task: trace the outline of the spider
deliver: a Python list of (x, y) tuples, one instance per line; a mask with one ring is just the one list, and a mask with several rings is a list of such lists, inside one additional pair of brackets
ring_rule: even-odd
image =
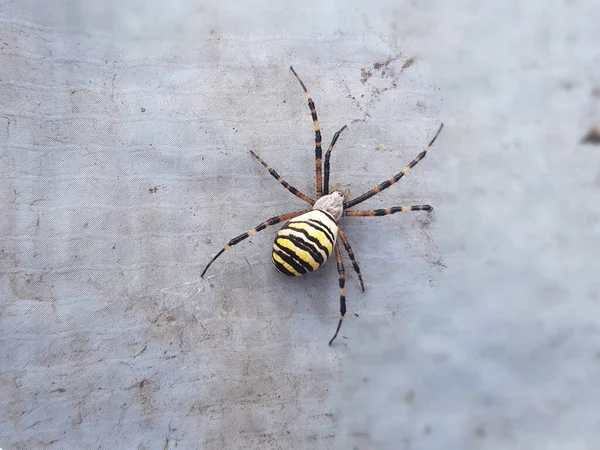
[[(346, 129), (346, 125), (336, 132), (325, 154), (324, 164), (322, 162), (321, 132), (314, 103), (305, 85), (292, 67), (290, 68), (306, 95), (314, 126), (315, 139), (316, 201), (309, 197), (288, 183), (253, 151), (249, 151), (285, 189), (312, 206), (312, 209), (292, 212), (273, 217), (244, 233), (230, 240), (208, 263), (201, 275), (202, 278), (208, 269), (223, 252), (249, 237), (271, 226), (288, 221), (277, 233), (273, 242), (272, 261), (278, 272), (290, 276), (298, 276), (319, 269), (334, 252), (337, 265), (340, 297), (340, 317), (334, 334), (328, 343), (331, 345), (339, 333), (346, 311), (345, 286), (345, 272), (339, 244), (336, 239), (338, 237), (347, 252), (363, 292), (364, 285), (358, 264), (351, 247), (338, 222), (342, 216), (359, 217), (385, 216), (399, 212), (418, 211), (430, 211), (434, 209), (429, 205), (397, 206), (386, 209), (364, 210), (349, 210), (399, 181), (405, 175), (420, 161), (424, 158), (443, 128), (442, 123), (425, 149), (400, 172), (367, 192), (349, 201), (349, 189), (342, 193), (339, 189), (339, 184), (329, 190), (330, 167), (330, 155), (341, 133)], [(324, 176), (321, 172), (324, 166)]]

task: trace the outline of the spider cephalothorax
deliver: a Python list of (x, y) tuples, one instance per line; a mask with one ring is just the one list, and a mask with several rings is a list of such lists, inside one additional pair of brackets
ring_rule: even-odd
[[(427, 146), (407, 167), (390, 179), (383, 182), (366, 193), (348, 201), (348, 190), (343, 194), (335, 187), (329, 192), (330, 158), (331, 152), (340, 134), (346, 126), (336, 132), (322, 162), (321, 133), (314, 103), (305, 86), (292, 67), (290, 68), (306, 94), (314, 125), (315, 136), (316, 202), (286, 182), (252, 150), (251, 153), (284, 188), (311, 205), (312, 209), (288, 213), (271, 218), (249, 231), (230, 240), (210, 261), (200, 276), (202, 277), (215, 260), (226, 250), (243, 240), (272, 225), (288, 221), (276, 234), (273, 245), (272, 262), (276, 269), (284, 275), (299, 276), (317, 269), (323, 265), (334, 252), (339, 276), (340, 300), (340, 316), (335, 333), (329, 342), (330, 346), (337, 336), (346, 312), (345, 293), (345, 275), (338, 238), (346, 250), (358, 277), (361, 288), (364, 292), (364, 285), (359, 268), (350, 245), (338, 223), (342, 216), (383, 216), (399, 212), (418, 211), (431, 211), (432, 207), (428, 205), (398, 206), (387, 209), (352, 211), (348, 209), (366, 200), (399, 181), (408, 172), (426, 155), (441, 131), (443, 124), (439, 128)], [(324, 165), (324, 177), (321, 173)]]
[(338, 190), (334, 190), (331, 194), (327, 194), (317, 199), (313, 207), (314, 210), (322, 210), (328, 213), (332, 216), (335, 221), (339, 221), (342, 215), (344, 207), (344, 202), (345, 198), (343, 194)]

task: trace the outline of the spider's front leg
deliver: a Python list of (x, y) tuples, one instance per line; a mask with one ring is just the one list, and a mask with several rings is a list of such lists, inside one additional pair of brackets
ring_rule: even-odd
[(273, 169), (261, 158), (252, 150), (250, 152), (269, 172), (284, 188), (299, 198), (313, 206), (315, 201), (310, 198), (288, 183)]
[(386, 209), (366, 210), (361, 210), (345, 211), (342, 213), (346, 216), (360, 216), (364, 217), (383, 216), (394, 214), (399, 212), (422, 211), (432, 211), (433, 207), (429, 205), (414, 205), (412, 206), (398, 206)]
[(342, 128), (335, 133), (328, 149), (325, 154), (324, 167), (324, 182), (323, 189), (325, 194), (329, 194), (329, 188), (330, 166), (330, 159), (331, 153), (336, 143), (339, 136), (347, 127), (345, 124)]
[(316, 182), (317, 198), (320, 198), (323, 194), (322, 165), (322, 160), (321, 133), (315, 105), (310, 94), (302, 81), (291, 65), (290, 69), (300, 84), (305, 93), (313, 121), (315, 136), (315, 158)]
[(416, 165), (423, 159), (431, 148), (443, 128), (443, 124), (441, 124), (439, 128), (425, 149), (411, 161), (407, 167), (390, 179), (383, 182), (374, 188), (354, 199), (344, 203), (344, 209), (346, 209), (356, 205), (381, 192), (397, 182), (409, 172)]

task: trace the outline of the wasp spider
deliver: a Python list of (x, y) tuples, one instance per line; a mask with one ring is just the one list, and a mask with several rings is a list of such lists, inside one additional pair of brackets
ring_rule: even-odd
[(443, 123), (439, 128), (425, 149), (405, 168), (390, 179), (381, 183), (369, 191), (349, 201), (349, 190), (341, 194), (338, 184), (329, 191), (330, 158), (334, 145), (345, 126), (335, 133), (324, 158), (324, 177), (322, 173), (322, 153), (320, 128), (314, 103), (304, 84), (291, 66), (292, 71), (305, 93), (313, 120), (315, 137), (316, 201), (296, 189), (285, 181), (266, 163), (255, 152), (249, 151), (283, 187), (312, 206), (312, 209), (292, 212), (271, 218), (251, 230), (232, 239), (211, 259), (202, 273), (201, 278), (213, 263), (223, 252), (247, 238), (270, 226), (283, 222), (288, 221), (276, 234), (273, 245), (272, 258), (273, 265), (282, 274), (290, 276), (299, 276), (317, 269), (322, 266), (334, 252), (339, 278), (340, 302), (340, 317), (334, 334), (329, 342), (330, 346), (338, 334), (346, 312), (344, 267), (337, 236), (347, 252), (358, 278), (362, 292), (364, 287), (360, 271), (351, 247), (338, 222), (342, 216), (384, 216), (399, 212), (418, 211), (431, 211), (432, 207), (428, 205), (398, 206), (387, 209), (365, 210), (348, 210), (352, 207), (372, 197), (397, 182), (424, 158), (441, 131)]

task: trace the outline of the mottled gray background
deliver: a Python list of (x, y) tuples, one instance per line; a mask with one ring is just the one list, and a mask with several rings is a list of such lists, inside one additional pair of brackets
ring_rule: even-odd
[[(596, 449), (600, 447), (600, 146), (581, 141), (600, 121), (600, 4), (594, 0), (371, 2), (230, 2), (219, 5), (186, 0), (99, 2), (0, 2), (0, 412), (0, 448), (251, 449)], [(342, 223), (358, 257), (368, 290), (363, 295), (348, 263), (348, 318), (334, 347), (327, 346), (338, 316), (338, 288), (334, 263), (302, 279), (281, 278), (269, 263), (272, 228), (227, 251), (201, 280), (199, 275), (207, 261), (232, 237), (277, 214), (305, 206), (280, 187), (247, 152), (256, 151), (298, 189), (314, 196), (312, 124), (304, 96), (288, 68), (293, 63), (316, 101), (326, 145), (339, 127), (348, 124), (332, 156), (333, 178), (357, 195), (397, 172), (422, 149), (443, 120), (446, 126), (430, 155), (399, 184), (365, 203), (364, 208), (429, 203), (436, 207), (434, 214), (411, 213), (382, 218), (349, 218)]]

